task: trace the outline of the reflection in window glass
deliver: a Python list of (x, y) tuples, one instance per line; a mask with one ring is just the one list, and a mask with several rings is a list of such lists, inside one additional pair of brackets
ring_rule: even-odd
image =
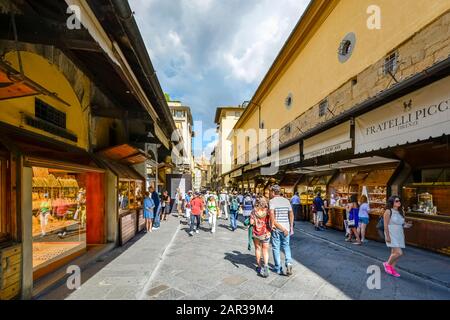
[(33, 260), (33, 270), (35, 271), (49, 266), (59, 260), (74, 254), (86, 248), (86, 224), (87, 220), (86, 199), (89, 195), (86, 194), (86, 189), (83, 180), (79, 174), (53, 169), (33, 167), (32, 194), (32, 212)]

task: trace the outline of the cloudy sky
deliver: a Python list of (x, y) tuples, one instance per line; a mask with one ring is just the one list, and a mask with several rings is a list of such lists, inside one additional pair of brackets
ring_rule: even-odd
[(163, 89), (174, 100), (179, 100), (192, 109), (197, 137), (194, 142), (195, 155), (199, 155), (204, 151), (208, 157), (212, 150), (214, 137), (210, 134), (215, 129), (214, 120), (216, 106), (238, 105), (251, 98), (310, 1), (307, 0), (129, 0)]

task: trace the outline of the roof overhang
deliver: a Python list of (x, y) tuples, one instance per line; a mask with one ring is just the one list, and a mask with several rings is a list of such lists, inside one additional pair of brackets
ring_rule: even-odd
[(128, 144), (123, 144), (108, 148), (97, 152), (97, 156), (98, 155), (107, 159), (113, 160), (127, 165), (134, 165), (144, 163), (149, 157), (149, 155), (146, 155), (145, 152), (139, 149)]
[(216, 109), (215, 118), (215, 122), (216, 124), (220, 124), (220, 118), (222, 117), (222, 113), (225, 111), (241, 111), (245, 110), (241, 107), (235, 107), (229, 106), (227, 107), (219, 107)]

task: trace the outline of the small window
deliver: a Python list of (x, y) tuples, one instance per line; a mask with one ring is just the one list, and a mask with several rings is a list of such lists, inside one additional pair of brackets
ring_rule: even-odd
[(383, 70), (384, 75), (393, 74), (395, 74), (397, 70), (398, 64), (398, 52), (394, 52), (387, 56), (384, 63)]
[(325, 100), (321, 102), (319, 106), (319, 117), (321, 117), (325, 116), (328, 110), (328, 100)]
[(287, 135), (291, 133), (291, 125), (287, 125), (285, 128), (285, 134)]
[(290, 110), (292, 106), (293, 102), (293, 97), (292, 93), (289, 93), (285, 100), (285, 105), (286, 109)]
[(184, 111), (178, 110), (176, 110), (175, 113), (174, 117), (175, 116), (177, 118), (183, 118), (185, 116)]
[(340, 45), (339, 52), (340, 55), (345, 56), (349, 54), (351, 50), (352, 46), (352, 44), (350, 40), (343, 40)]
[(60, 111), (53, 107), (38, 99), (36, 99), (35, 102), (35, 117), (48, 122), (61, 128), (66, 128), (66, 113)]
[(338, 52), (338, 58), (341, 63), (343, 63), (347, 61), (351, 56), (354, 50), (356, 43), (356, 36), (353, 32), (349, 32), (340, 43), (339, 45)]

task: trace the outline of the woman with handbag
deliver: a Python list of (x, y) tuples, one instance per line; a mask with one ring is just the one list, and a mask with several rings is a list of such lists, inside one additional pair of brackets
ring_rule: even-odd
[(348, 242), (352, 242), (352, 235), (355, 235), (356, 240), (353, 244), (357, 245), (361, 245), (362, 243), (360, 239), (357, 227), (358, 227), (359, 221), (359, 206), (357, 200), (356, 195), (352, 195), (351, 200), (351, 205), (350, 209), (348, 222), (349, 232), (349, 237), (345, 240)]
[(412, 222), (405, 222), (405, 217), (401, 206), (401, 202), (400, 198), (396, 196), (391, 196), (388, 200), (387, 208), (384, 214), (384, 226), (385, 240), (387, 247), (391, 248), (391, 254), (387, 262), (383, 262), (385, 272), (395, 277), (400, 277), (400, 274), (396, 271), (395, 267), (398, 261), (403, 254), (402, 249), (405, 249), (405, 238), (403, 229), (412, 227)]

